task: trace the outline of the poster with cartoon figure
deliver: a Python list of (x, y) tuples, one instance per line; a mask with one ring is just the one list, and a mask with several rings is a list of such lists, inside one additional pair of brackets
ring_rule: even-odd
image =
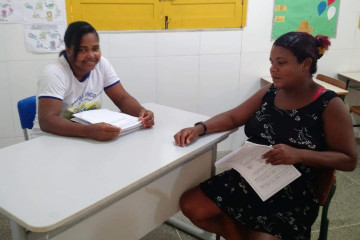
[(22, 0), (23, 4), (23, 13), (24, 21), (27, 22), (56, 22), (63, 21), (66, 19), (65, 14), (65, 9), (64, 2), (66, 1), (60, 0)]
[(0, 0), (0, 21), (1, 23), (14, 22), (18, 22), (22, 21), (20, 4), (18, 0)]
[(300, 1), (288, 0), (275, 0), (272, 38), (275, 39), (285, 33), (292, 31), (297, 31), (306, 32), (314, 36), (319, 34), (328, 36), (329, 37), (336, 37), (336, 32), (339, 10), (340, 0), (304, 0)]
[(66, 27), (66, 24), (56, 24), (51, 25), (33, 24), (26, 24), (25, 27), (25, 39), (26, 47), (29, 52), (36, 53), (40, 53), (59, 52), (65, 48), (63, 38)]

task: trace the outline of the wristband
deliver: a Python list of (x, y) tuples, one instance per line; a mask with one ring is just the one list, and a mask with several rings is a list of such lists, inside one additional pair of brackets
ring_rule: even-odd
[(202, 126), (204, 129), (203, 133), (198, 136), (202, 136), (205, 135), (207, 131), (207, 127), (205, 123), (201, 121), (196, 123), (195, 122), (194, 126), (201, 125), (202, 125)]

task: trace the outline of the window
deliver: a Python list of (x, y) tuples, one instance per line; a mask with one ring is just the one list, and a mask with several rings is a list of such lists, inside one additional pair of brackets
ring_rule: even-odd
[(246, 16), (247, 0), (66, 0), (67, 16), (68, 23), (81, 20), (90, 22), (97, 30), (143, 30), (166, 29), (189, 29), (212, 28), (237, 28), (245, 26), (246, 20)]

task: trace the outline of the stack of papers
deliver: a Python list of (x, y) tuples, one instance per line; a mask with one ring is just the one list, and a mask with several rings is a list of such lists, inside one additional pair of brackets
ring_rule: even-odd
[(265, 201), (297, 178), (302, 174), (292, 165), (273, 165), (265, 163), (265, 159), (262, 158), (262, 155), (271, 150), (272, 146), (261, 145), (246, 141), (242, 147), (232, 152), (215, 163), (215, 167), (229, 167), (234, 169), (242, 175), (263, 201)]
[(110, 109), (97, 109), (93, 110), (85, 111), (74, 114), (73, 115), (72, 121), (77, 122), (83, 124), (94, 124), (104, 122), (121, 128), (120, 136), (121, 135), (140, 129), (142, 125), (138, 118), (124, 113), (108, 110)]

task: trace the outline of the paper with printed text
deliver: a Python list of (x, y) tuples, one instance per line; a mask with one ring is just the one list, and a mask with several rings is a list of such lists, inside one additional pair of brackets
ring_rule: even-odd
[(265, 201), (297, 178), (302, 174), (292, 165), (273, 165), (265, 163), (265, 159), (262, 158), (262, 155), (271, 150), (271, 146), (262, 145), (256, 144), (246, 141), (244, 145), (226, 156), (215, 163), (215, 167), (229, 167), (234, 169), (240, 173), (255, 191), (263, 201)]

